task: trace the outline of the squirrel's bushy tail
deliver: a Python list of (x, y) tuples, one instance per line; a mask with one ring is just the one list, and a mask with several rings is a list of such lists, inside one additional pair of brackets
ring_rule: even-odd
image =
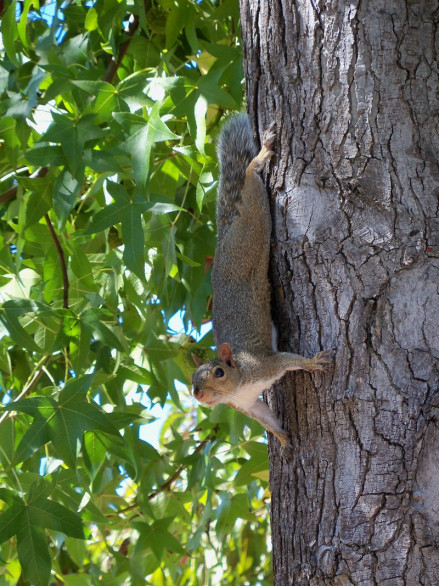
[(232, 117), (223, 125), (217, 144), (217, 154), (220, 170), (217, 201), (217, 221), (218, 239), (220, 239), (224, 230), (230, 223), (236, 211), (235, 205), (241, 193), (245, 178), (245, 173), (249, 164), (257, 154), (257, 150), (254, 140), (252, 128), (247, 114), (240, 114)]

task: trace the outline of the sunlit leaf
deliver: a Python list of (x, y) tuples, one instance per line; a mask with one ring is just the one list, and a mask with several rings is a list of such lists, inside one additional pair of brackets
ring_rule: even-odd
[(114, 119), (125, 128), (130, 137), (120, 146), (130, 154), (133, 165), (134, 179), (135, 177), (139, 189), (143, 190), (146, 186), (146, 181), (149, 173), (150, 157), (151, 150), (154, 143), (169, 140), (177, 140), (179, 136), (170, 131), (164, 122), (160, 119), (160, 103), (157, 102), (153, 107), (147, 120), (137, 115), (126, 113), (117, 113), (113, 114)]
[(96, 404), (87, 400), (86, 395), (92, 380), (90, 374), (77, 379), (71, 379), (60, 392), (58, 402), (48, 397), (38, 397), (20, 400), (8, 405), (6, 409), (26, 413), (32, 416), (34, 420), (26, 432), (17, 448), (14, 461), (18, 462), (25, 459), (47, 442), (52, 441), (58, 457), (64, 460), (69, 466), (74, 467), (84, 432), (97, 430), (116, 435), (118, 432), (106, 415)]
[(2, 16), (1, 23), (1, 27), (2, 39), (5, 50), (9, 58), (14, 65), (18, 67), (19, 63), (17, 57), (15, 46), (15, 40), (18, 36), (17, 24), (15, 16), (16, 6), (16, 0), (13, 0)]

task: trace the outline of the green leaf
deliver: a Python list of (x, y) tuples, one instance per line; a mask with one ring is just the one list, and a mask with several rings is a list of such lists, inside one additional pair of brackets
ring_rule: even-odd
[(17, 449), (14, 461), (18, 462), (28, 457), (47, 442), (52, 440), (57, 456), (64, 460), (70, 467), (74, 467), (84, 431), (101, 431), (118, 436), (118, 431), (104, 412), (93, 402), (89, 402), (86, 396), (93, 378), (93, 375), (86, 375), (79, 378), (69, 380), (59, 394), (59, 402), (47, 397), (38, 397), (20, 400), (7, 405), (5, 409), (27, 413), (33, 417), (34, 421), (23, 437)]
[(140, 194), (136, 194), (133, 198), (126, 210), (122, 222), (122, 235), (124, 243), (124, 249), (123, 258), (128, 269), (132, 270), (137, 276), (143, 280), (145, 279), (145, 275), (144, 242), (144, 238), (141, 213), (145, 210), (145, 203)]
[[(35, 413), (33, 422), (24, 434), (16, 450), (13, 462), (15, 464), (24, 461), (44, 445), (50, 441), (50, 431), (48, 428), (47, 422), (48, 418), (54, 415), (55, 411), (55, 403), (47, 399), (48, 403), (48, 407), (42, 417), (39, 413)], [(14, 410), (27, 412), (22, 408), (22, 404), (14, 403), (8, 407)]]
[[(16, 534), (17, 528), (17, 523), (20, 517), (21, 509), (18, 503), (14, 503), (5, 511), (0, 514), (0, 544), (8, 540)], [(1, 496), (2, 500), (5, 499)]]
[(64, 152), (68, 166), (74, 176), (81, 165), (83, 146), (81, 143), (77, 126), (77, 122), (63, 115), (52, 112), (53, 122), (41, 139), (45, 142), (51, 142), (60, 143)]
[(136, 549), (140, 550), (146, 546), (150, 547), (159, 561), (162, 557), (165, 549), (181, 554), (186, 553), (180, 542), (167, 530), (172, 521), (172, 517), (168, 517), (157, 521), (150, 525), (147, 525), (143, 523), (136, 523), (136, 528), (140, 534)]
[(10, 117), (5, 117), (0, 119), (0, 137), (4, 142), (3, 146), (5, 149), (6, 156), (13, 169), (17, 165), (20, 154), (21, 147), (18, 135), (17, 134), (17, 121)]
[(46, 586), (49, 582), (51, 566), (51, 561), (49, 552), (48, 541), (44, 531), (41, 527), (33, 525), (29, 514), (23, 513), (20, 517), (20, 523), (17, 535), (17, 549), (19, 559), (25, 578), (37, 586)]
[(18, 62), (15, 46), (15, 40), (17, 39), (18, 35), (17, 25), (15, 16), (16, 8), (16, 0), (13, 0), (2, 16), (1, 23), (2, 40), (6, 53), (13, 64), (17, 67), (19, 66), (19, 60)]
[(267, 446), (257, 442), (249, 442), (245, 448), (251, 453), (251, 458), (242, 465), (236, 476), (234, 481), (236, 486), (242, 486), (247, 484), (258, 474), (265, 473), (269, 468)]
[(21, 399), (12, 403), (9, 403), (3, 408), (9, 411), (15, 411), (25, 413), (34, 417), (41, 415), (47, 418), (49, 413), (54, 410), (56, 403), (51, 397), (32, 397), (30, 398)]
[(53, 206), (58, 218), (58, 227), (62, 230), (69, 214), (75, 205), (76, 201), (81, 189), (81, 183), (74, 177), (72, 175), (69, 170), (64, 169), (58, 177), (55, 183), (53, 197)]
[(236, 108), (237, 105), (233, 97), (224, 90), (218, 85), (224, 70), (224, 68), (220, 68), (216, 69), (212, 68), (209, 73), (201, 78), (198, 83), (198, 89), (199, 95), (204, 97), (208, 104), (217, 104), (226, 108)]
[(44, 191), (32, 192), (29, 196), (26, 206), (25, 229), (38, 222), (50, 209), (50, 194), (53, 186), (50, 181), (46, 180)]
[(120, 366), (118, 370), (118, 375), (122, 376), (124, 380), (130, 380), (136, 382), (140, 384), (144, 384), (148, 385), (152, 384), (156, 381), (153, 376), (150, 372), (145, 369), (134, 364), (129, 364)]
[(169, 49), (174, 45), (182, 28), (195, 16), (193, 7), (188, 3), (183, 3), (179, 4), (175, 3), (173, 8), (167, 18), (166, 25), (166, 48)]
[(123, 257), (127, 267), (143, 280), (145, 279), (144, 238), (142, 220), (142, 213), (148, 209), (152, 209), (153, 205), (148, 206), (141, 195), (136, 192), (131, 199), (122, 185), (111, 182), (107, 182), (107, 186), (108, 190), (116, 201), (105, 209), (97, 213), (93, 222), (87, 230), (87, 233), (93, 233), (108, 228), (117, 223), (121, 222), (122, 226), (122, 234), (124, 245), (124, 250)]
[(44, 498), (39, 498), (32, 501), (30, 504), (32, 508), (32, 518), (33, 522), (43, 527), (57, 531), (78, 539), (84, 539), (84, 531), (82, 521), (80, 515), (70, 510), (64, 506), (52, 500)]
[(18, 35), (24, 47), (27, 49), (29, 48), (29, 44), (27, 34), (27, 22), (28, 14), (29, 10), (34, 3), (33, 0), (25, 0), (22, 10), (21, 14), (20, 19), (17, 25), (17, 29)]
[(118, 459), (130, 466), (131, 466), (134, 471), (134, 474), (137, 474), (138, 470), (138, 466), (132, 450), (128, 447), (126, 442), (121, 437), (109, 436), (99, 432), (94, 432), (97, 436), (99, 440), (105, 447), (107, 454), (111, 454), (117, 456)]
[(83, 456), (85, 464), (92, 480), (94, 479), (101, 468), (106, 459), (107, 453), (106, 447), (102, 442), (97, 434), (88, 432), (84, 434), (83, 447)]
[(4, 469), (10, 468), (14, 455), (15, 431), (14, 427), (14, 423), (12, 419), (8, 418), (0, 422), (0, 461)]
[(96, 8), (91, 7), (89, 9), (88, 7), (86, 18), (84, 24), (86, 30), (91, 31), (96, 30), (98, 27), (98, 14), (95, 9)]
[[(89, 291), (94, 291), (97, 287), (95, 283), (92, 267), (88, 257), (80, 245), (71, 240), (68, 243), (71, 254), (70, 263), (70, 267), (80, 282), (80, 287), (88, 290)], [(74, 322), (76, 325), (77, 321), (75, 318)]]
[(194, 116), (197, 130), (196, 133), (195, 143), (199, 152), (203, 155), (205, 155), (204, 145), (206, 137), (206, 116), (208, 105), (206, 98), (201, 94), (196, 101), (194, 111)]
[(4, 512), (0, 514), (0, 542), (10, 539), (13, 535), (17, 535), (17, 549), (20, 562), (26, 579), (37, 585), (45, 585), (49, 583), (51, 564), (47, 538), (44, 529), (47, 528), (58, 531), (77, 538), (84, 538), (83, 525), (79, 515), (53, 500), (49, 500), (43, 495), (47, 490), (40, 491), (37, 485), (33, 483), (29, 497), (25, 501), (15, 497), (10, 507)]
[(94, 338), (100, 341), (104, 344), (110, 347), (122, 351), (126, 350), (123, 345), (116, 336), (103, 322), (104, 319), (108, 320), (109, 316), (105, 311), (93, 308), (89, 308), (80, 315), (81, 325), (94, 336)]
[[(184, 209), (170, 202), (164, 201), (154, 201), (156, 202), (145, 204), (145, 208), (149, 213), (160, 215), (170, 213), (177, 211), (184, 211)], [(153, 199), (156, 199), (155, 195)]]
[(122, 80), (114, 91), (117, 99), (118, 107), (113, 110), (115, 111), (119, 110), (122, 111), (129, 111), (133, 112), (145, 106), (153, 106), (153, 101), (145, 93), (145, 89), (148, 83), (146, 77), (150, 70), (144, 70), (142, 71), (138, 71), (127, 77)]
[(154, 143), (169, 140), (174, 140), (179, 139), (179, 136), (170, 131), (159, 115), (160, 107), (160, 103), (157, 102), (151, 110), (148, 120), (136, 115), (127, 113), (114, 113), (113, 116), (117, 123), (124, 127), (129, 137), (120, 147), (130, 154), (133, 166), (134, 177), (136, 181), (138, 189), (144, 191), (149, 173), (150, 159), (151, 150)]
[(39, 141), (60, 143), (64, 152), (69, 170), (72, 176), (76, 178), (80, 177), (83, 172), (84, 164), (84, 147), (87, 142), (96, 140), (104, 135), (104, 131), (99, 127), (95, 125), (95, 114), (90, 114), (74, 119), (55, 112), (51, 112), (53, 122)]
[(177, 258), (178, 258), (184, 262), (187, 265), (191, 267), (197, 267), (201, 266), (201, 264), (182, 254), (178, 252), (176, 254)]
[(110, 117), (112, 112), (120, 110), (124, 106), (128, 108), (115, 88), (110, 84), (104, 81), (86, 80), (71, 80), (73, 85), (81, 89), (93, 97), (84, 113), (94, 113), (96, 116), (93, 121), (96, 125), (105, 121)]
[(65, 163), (65, 157), (61, 147), (57, 145), (49, 145), (51, 146), (37, 144), (35, 147), (28, 150), (25, 155), (26, 159), (31, 165), (40, 166), (59, 166)]
[(83, 400), (89, 390), (94, 378), (93, 373), (88, 375), (84, 375), (79, 378), (74, 378), (69, 380), (64, 387), (60, 392), (59, 398), (60, 402), (64, 402), (66, 403), (77, 398)]
[(41, 352), (40, 347), (35, 343), (33, 339), (26, 331), (19, 321), (19, 317), (29, 312), (34, 312), (38, 311), (38, 306), (34, 302), (23, 299), (6, 301), (3, 305), (0, 314), (0, 321), (3, 323), (14, 343), (31, 351), (37, 352)]
[(201, 211), (203, 207), (203, 203), (205, 196), (205, 191), (201, 181), (199, 181), (196, 188), (196, 201), (199, 212), (201, 212)]
[(220, 538), (230, 532), (233, 528), (238, 518), (246, 519), (249, 515), (249, 502), (247, 494), (231, 494), (223, 492), (221, 496), (221, 503), (217, 511), (218, 516), (216, 526), (216, 532), (219, 538)]
[(93, 218), (92, 222), (85, 232), (85, 234), (91, 234), (99, 232), (111, 227), (112, 226), (119, 223), (124, 213), (125, 208), (129, 205), (129, 200), (122, 202), (122, 201), (111, 204), (98, 212)]

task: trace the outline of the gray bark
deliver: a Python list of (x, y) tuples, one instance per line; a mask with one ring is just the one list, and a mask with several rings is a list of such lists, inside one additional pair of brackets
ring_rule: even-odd
[(336, 348), (334, 365), (326, 374), (291, 374), (283, 380), (278, 396), (270, 395), (269, 402), (291, 432), (296, 451), (295, 466), (288, 466), (280, 457), (276, 441), (270, 442), (273, 556), (275, 584), (320, 584), (439, 585), (439, 360), (439, 74), (439, 9), (437, 0), (412, 1), (384, 0), (321, 1), (315, 0), (240, 0), (249, 110), (259, 134), (274, 120), (278, 128), (277, 156), (268, 175), (274, 223), (272, 265), (274, 317), (279, 326), (280, 348), (309, 356), (328, 348)]

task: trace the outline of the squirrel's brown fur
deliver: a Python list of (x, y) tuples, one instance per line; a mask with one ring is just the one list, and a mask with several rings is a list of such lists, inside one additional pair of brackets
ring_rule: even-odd
[(267, 192), (259, 173), (271, 156), (275, 134), (271, 128), (264, 137), (262, 149), (257, 153), (249, 120), (244, 113), (230, 119), (224, 126), (218, 142), (217, 151), (220, 169), (220, 177), (217, 200), (217, 219), (218, 241), (212, 272), (213, 302), (213, 335), (218, 348), (218, 358), (200, 365), (193, 376), (194, 395), (200, 402), (210, 405), (225, 403), (256, 419), (280, 440), (286, 459), (292, 457), (292, 447), (289, 437), (267, 405), (258, 398), (260, 394), (288, 371), (302, 369), (309, 371), (321, 370), (328, 364), (326, 351), (310, 359), (289, 353), (277, 352), (272, 349), (272, 325), (270, 311), (270, 290), (268, 278), (268, 268), (270, 247), (271, 219)]

